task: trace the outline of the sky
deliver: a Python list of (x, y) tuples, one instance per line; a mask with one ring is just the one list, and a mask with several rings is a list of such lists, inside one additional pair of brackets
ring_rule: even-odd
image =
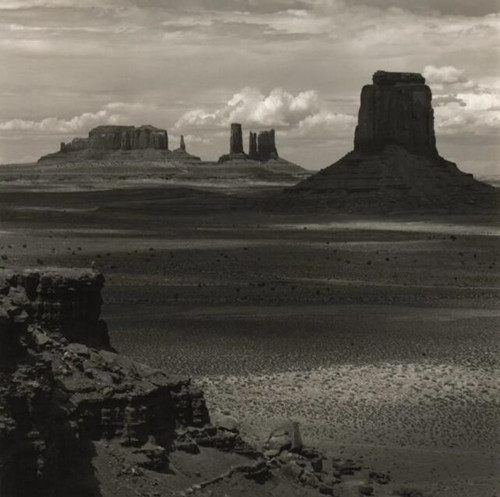
[(89, 129), (101, 124), (151, 124), (169, 130), (170, 148), (177, 148), (180, 134), (185, 135), (188, 151), (210, 161), (228, 151), (229, 123), (241, 122), (244, 132), (275, 128), (279, 155), (315, 170), (330, 165), (352, 149), (361, 88), (370, 82), (375, 70), (423, 72), (432, 90), (438, 149), (443, 157), (457, 162), (461, 169), (479, 175), (500, 174), (500, 50), (500, 0), (0, 0), (0, 163), (31, 162), (77, 136), (87, 136)]

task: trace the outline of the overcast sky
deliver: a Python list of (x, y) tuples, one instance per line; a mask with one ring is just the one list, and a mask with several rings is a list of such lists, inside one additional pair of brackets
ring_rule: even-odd
[(311, 169), (327, 166), (351, 150), (361, 87), (370, 81), (376, 69), (423, 72), (433, 91), (438, 145), (441, 155), (457, 162), (462, 169), (481, 175), (499, 173), (498, 135), (500, 127), (499, 1), (491, 0), (0, 0), (0, 163), (35, 161), (40, 155), (59, 149), (59, 142), (86, 135), (91, 128), (100, 124), (151, 124), (168, 129), (173, 149), (181, 133), (186, 136), (188, 151), (212, 160), (228, 150), (229, 122), (242, 122), (245, 132), (275, 127), (280, 155)]

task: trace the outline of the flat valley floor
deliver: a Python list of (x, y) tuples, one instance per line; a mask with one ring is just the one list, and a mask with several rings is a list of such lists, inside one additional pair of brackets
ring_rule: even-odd
[(203, 388), (212, 411), (228, 411), (239, 420), (244, 436), (259, 444), (278, 420), (299, 420), (305, 442), (341, 456), (361, 460), (374, 469), (388, 472), (401, 489), (419, 489), (425, 495), (451, 497), (492, 497), (500, 494), (500, 344), (499, 225), (495, 215), (450, 215), (362, 217), (296, 208), (289, 213), (270, 210), (268, 199), (280, 189), (205, 188), (155, 186), (69, 191), (62, 188), (53, 191), (0, 182), (0, 266), (90, 267), (92, 263), (106, 275), (103, 311), (115, 347), (121, 352), (169, 372), (189, 375)]

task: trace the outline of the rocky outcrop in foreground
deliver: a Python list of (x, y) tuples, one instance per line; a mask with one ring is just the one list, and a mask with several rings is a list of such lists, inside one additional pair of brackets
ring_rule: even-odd
[(411, 210), (426, 208), (445, 210), (480, 208), (495, 209), (498, 204), (498, 193), (495, 188), (475, 180), (472, 175), (461, 172), (454, 163), (446, 160), (439, 155), (436, 146), (431, 91), (420, 74), (377, 71), (373, 76), (373, 84), (365, 86), (361, 93), (361, 103), (354, 141), (354, 150), (332, 165), (296, 185), (286, 190), (287, 197), (348, 211), (378, 211)]
[[(170, 376), (111, 351), (104, 324), (100, 319), (102, 274), (78, 270), (2, 271), (0, 278), (0, 496), (10, 497), (66, 495), (63, 488), (70, 479), (75, 495), (99, 495), (92, 490), (92, 475), (89, 451), (93, 442), (101, 440), (118, 441), (120, 446), (129, 449), (131, 459), (137, 466), (167, 471), (170, 455), (180, 437), (179, 449), (197, 450), (197, 435), (209, 446), (221, 445), (230, 450), (245, 444), (235, 435), (226, 436), (210, 426), (210, 418), (201, 392), (190, 385), (190, 379)], [(75, 467), (81, 472), (76, 479), (72, 472)]]
[[(353, 462), (334, 459), (328, 470), (323, 453), (303, 445), (297, 422), (285, 424), (272, 432), (261, 451), (242, 441), (237, 429), (237, 422), (228, 414), (216, 416), (212, 425), (202, 392), (192, 386), (188, 378), (173, 376), (139, 363), (111, 349), (104, 321), (100, 319), (102, 275), (92, 271), (69, 269), (0, 271), (0, 496), (5, 497), (98, 497), (167, 496), (259, 495), (273, 497), (292, 496), (334, 495), (334, 486), (341, 488), (344, 476), (361, 472), (362, 468)], [(365, 472), (365, 484), (358, 486), (371, 494), (375, 484), (385, 485), (388, 481), (379, 482), (377, 474)]]

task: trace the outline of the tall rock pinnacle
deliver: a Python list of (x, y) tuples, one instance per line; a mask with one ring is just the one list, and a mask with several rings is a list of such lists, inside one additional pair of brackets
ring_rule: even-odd
[(180, 140), (180, 147), (179, 147), (182, 151), (186, 151), (186, 147), (184, 137), (185, 136), (181, 135)]
[(259, 160), (257, 145), (257, 134), (250, 131), (249, 136), (249, 158), (253, 160)]
[(230, 150), (230, 155), (244, 154), (243, 145), (242, 126), (238, 123), (231, 123)]
[(437, 157), (433, 111), (431, 102), (432, 96), (430, 88), (425, 83), (425, 79), (420, 74), (377, 71), (373, 76), (373, 84), (364, 86), (361, 95), (361, 103), (355, 135), (354, 146), (355, 150), (367, 152), (374, 152), (381, 151), (386, 145), (393, 144), (404, 147), (409, 153), (430, 157)]

